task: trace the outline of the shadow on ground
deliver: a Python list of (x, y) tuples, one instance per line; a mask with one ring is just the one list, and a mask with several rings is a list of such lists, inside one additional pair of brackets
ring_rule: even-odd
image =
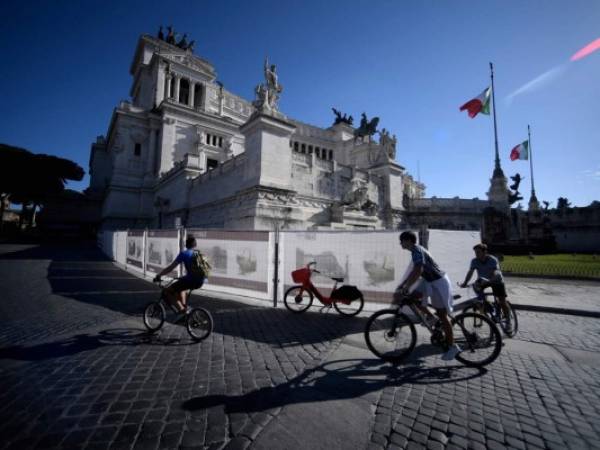
[[(91, 242), (44, 244), (8, 252), (4, 244), (0, 260), (48, 260), (47, 277), (53, 295), (104, 308), (136, 318), (142, 327), (142, 311), (147, 304), (158, 299), (159, 289), (153, 284), (139, 278), (116, 266)], [(321, 313), (317, 308), (301, 314), (295, 314), (283, 309), (251, 305), (231, 300), (217, 299), (201, 295), (193, 295), (191, 305), (204, 307), (210, 311), (215, 321), (215, 332), (258, 342), (284, 346), (325, 342), (351, 334), (362, 333), (366, 319), (342, 317), (333, 310)], [(94, 344), (96, 338), (78, 335), (83, 347)]]
[(307, 370), (285, 383), (272, 387), (266, 387), (241, 395), (210, 395), (189, 399), (182, 404), (183, 410), (196, 411), (223, 405), (227, 414), (242, 412), (246, 413), (261, 412), (292, 404), (357, 398), (390, 386), (398, 386), (404, 384), (442, 384), (477, 378), (488, 372), (484, 369), (469, 368), (461, 365), (452, 365), (440, 367), (424, 367), (422, 355), (417, 354), (404, 365), (393, 366), (374, 359), (365, 360), (353, 359), (331, 361)]

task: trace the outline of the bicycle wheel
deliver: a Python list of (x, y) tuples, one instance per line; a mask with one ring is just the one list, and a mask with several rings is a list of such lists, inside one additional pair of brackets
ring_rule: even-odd
[(415, 347), (417, 336), (415, 327), (411, 320), (404, 314), (395, 309), (385, 309), (375, 313), (368, 319), (365, 330), (365, 338), (368, 348), (378, 357), (386, 361), (397, 363), (408, 356)]
[[(486, 316), (474, 313), (463, 313), (456, 316), (452, 319), (453, 333), (455, 343), (459, 345), (462, 350), (456, 357), (457, 360), (469, 367), (481, 367), (491, 363), (497, 358), (500, 353), (502, 345), (502, 338), (498, 329), (490, 319)], [(473, 325), (477, 323), (482, 323), (477, 328)]]
[(209, 312), (203, 308), (193, 308), (188, 314), (186, 320), (186, 327), (189, 334), (194, 340), (199, 341), (206, 339), (211, 333), (213, 329), (213, 319)]
[(358, 314), (362, 311), (364, 304), (364, 299), (362, 295), (358, 299), (352, 300), (348, 305), (342, 302), (338, 302), (334, 301), (333, 305), (337, 312), (345, 316), (354, 316)]
[(489, 308), (487, 303), (483, 303), (479, 304), (474, 304), (463, 309), (462, 314), (473, 314), (469, 317), (472, 322), (471, 327), (476, 328), (480, 328), (483, 326), (483, 322), (477, 318), (482, 314), (491, 319), (490, 316)]
[(509, 311), (508, 316), (503, 312), (501, 307), (498, 303), (498, 307), (500, 316), (500, 325), (505, 335), (509, 337), (513, 337), (517, 333), (518, 329), (518, 320), (516, 310), (512, 306), (509, 301), (506, 301), (507, 306)]
[(149, 332), (153, 333), (159, 330), (162, 326), (165, 320), (166, 316), (166, 312), (161, 302), (157, 301), (158, 302), (153, 302), (147, 305), (144, 310), (143, 317), (144, 324)]
[(309, 291), (303, 288), (299, 285), (290, 287), (285, 293), (284, 298), (284, 303), (287, 309), (295, 313), (300, 313), (305, 311), (312, 305), (313, 299), (313, 294)]

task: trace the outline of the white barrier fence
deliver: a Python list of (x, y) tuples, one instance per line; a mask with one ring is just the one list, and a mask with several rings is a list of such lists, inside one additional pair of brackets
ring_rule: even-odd
[[(283, 232), (180, 229), (176, 230), (153, 230), (105, 231), (98, 235), (98, 245), (107, 256), (137, 273), (150, 278), (172, 262), (182, 248), (187, 234), (196, 237), (199, 250), (206, 255), (213, 267), (210, 278), (202, 290), (248, 296), (278, 304), (282, 301), (285, 290), (294, 284), (290, 272), (315, 260), (322, 275), (313, 274), (312, 282), (327, 296), (334, 284), (329, 276), (344, 277), (344, 284), (356, 285), (363, 293), (367, 302), (390, 303), (393, 292), (406, 275), (411, 261), (410, 253), (399, 247), (399, 231), (351, 231)], [(442, 269), (448, 274), (453, 284), (462, 280), (474, 255), (471, 248), (481, 240), (479, 232), (463, 231), (429, 230), (429, 250)], [(169, 275), (175, 278), (183, 273), (179, 267)]]

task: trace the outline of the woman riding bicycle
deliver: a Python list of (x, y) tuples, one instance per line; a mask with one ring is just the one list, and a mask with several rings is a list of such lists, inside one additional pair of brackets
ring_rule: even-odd
[(183, 263), (186, 270), (186, 275), (180, 278), (169, 286), (164, 289), (165, 297), (168, 302), (177, 308), (180, 315), (184, 317), (187, 310), (187, 300), (186, 291), (200, 288), (204, 282), (204, 275), (197, 272), (192, 269), (193, 263), (195, 256), (195, 248), (197, 244), (196, 239), (191, 235), (187, 237), (185, 245), (186, 249), (180, 252), (173, 262), (159, 273), (156, 276), (153, 281), (158, 282), (162, 276), (169, 273), (176, 268), (178, 264)]

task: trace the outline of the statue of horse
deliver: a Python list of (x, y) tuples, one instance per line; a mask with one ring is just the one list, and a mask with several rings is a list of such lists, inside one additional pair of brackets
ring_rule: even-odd
[(377, 128), (379, 121), (379, 117), (375, 117), (369, 121), (368, 121), (365, 113), (363, 112), (361, 115), (361, 120), (359, 128), (354, 130), (354, 140), (356, 141), (359, 137), (364, 139), (365, 135), (369, 137), (373, 135), (377, 132)]

